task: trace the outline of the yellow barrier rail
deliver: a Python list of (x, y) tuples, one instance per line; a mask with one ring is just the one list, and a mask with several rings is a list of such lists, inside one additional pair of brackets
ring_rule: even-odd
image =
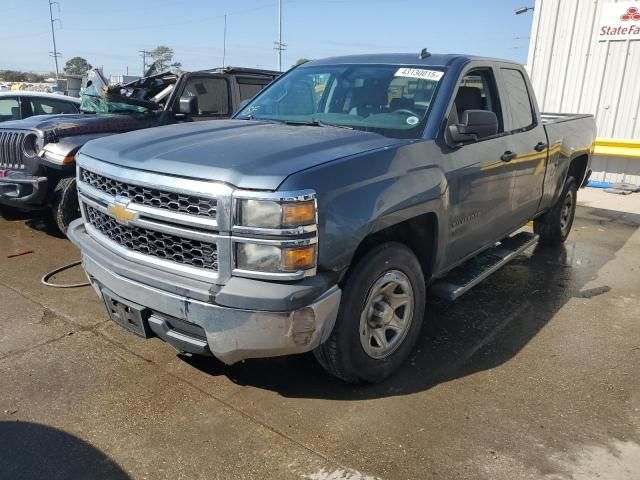
[(597, 138), (595, 141), (594, 155), (605, 156), (610, 156), (632, 158), (640, 158), (640, 140), (624, 139), (617, 139)]

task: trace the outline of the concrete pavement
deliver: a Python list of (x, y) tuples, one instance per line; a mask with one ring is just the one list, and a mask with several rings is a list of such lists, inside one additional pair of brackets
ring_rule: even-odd
[[(640, 287), (640, 215), (598, 208), (580, 206), (574, 229), (564, 249), (533, 248), (452, 304), (429, 301), (425, 330), (407, 366), (385, 383), (372, 386), (348, 386), (324, 374), (310, 355), (247, 361), (229, 368), (211, 359), (178, 357), (172, 348), (156, 339), (142, 340), (111, 324), (92, 288), (58, 290), (40, 286), (39, 279), (46, 271), (79, 258), (76, 249), (64, 239), (54, 237), (43, 219), (21, 217), (0, 221), (0, 435), (0, 478), (173, 479), (301, 478), (316, 479), (570, 479), (640, 479), (640, 328), (638, 309)], [(60, 276), (59, 281), (82, 281), (82, 272), (76, 270)], [(7, 255), (27, 250), (34, 253), (7, 259)]]

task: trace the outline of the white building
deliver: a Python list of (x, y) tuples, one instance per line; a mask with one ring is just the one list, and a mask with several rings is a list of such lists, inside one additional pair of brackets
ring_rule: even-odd
[(541, 109), (545, 112), (588, 113), (595, 115), (598, 129), (592, 179), (611, 182), (625, 182), (640, 185), (640, 1), (592, 0), (536, 0), (529, 51), (528, 68)]

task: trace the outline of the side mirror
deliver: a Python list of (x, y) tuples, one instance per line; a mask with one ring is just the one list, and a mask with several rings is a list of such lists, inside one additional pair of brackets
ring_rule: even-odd
[(471, 141), (477, 141), (480, 139), (491, 136), (496, 134), (498, 130), (498, 119), (494, 112), (483, 110), (467, 110), (463, 112), (460, 124), (449, 126), (449, 132), (452, 140), (457, 143), (463, 143)]
[(199, 114), (198, 100), (198, 96), (182, 96), (179, 100), (179, 113), (187, 115), (194, 114)]

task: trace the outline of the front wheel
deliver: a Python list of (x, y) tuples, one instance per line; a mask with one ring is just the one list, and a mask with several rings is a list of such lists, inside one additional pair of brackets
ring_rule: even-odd
[(568, 177), (566, 181), (562, 194), (552, 209), (534, 221), (534, 232), (540, 236), (540, 243), (547, 245), (560, 245), (566, 240), (571, 230), (573, 224), (577, 202), (577, 183), (573, 177)]
[(347, 382), (380, 382), (397, 370), (409, 355), (418, 338), (423, 321), (426, 297), (424, 276), (419, 261), (410, 249), (399, 243), (386, 243), (377, 247), (360, 259), (346, 283), (337, 320), (329, 339), (314, 351), (316, 358), (326, 371)]
[(80, 212), (75, 177), (61, 178), (55, 188), (53, 193), (52, 210), (54, 220), (59, 230), (66, 235), (70, 223), (74, 220), (80, 217)]

